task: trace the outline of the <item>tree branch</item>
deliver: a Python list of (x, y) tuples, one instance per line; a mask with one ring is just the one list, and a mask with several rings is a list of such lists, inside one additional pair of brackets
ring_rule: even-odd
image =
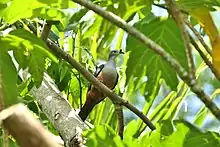
[(40, 38), (44, 41), (46, 41), (48, 37), (52, 26), (52, 22), (50, 21), (46, 21), (43, 27)]
[[(211, 70), (217, 79), (220, 81), (220, 76), (218, 72), (212, 64), (207, 58), (205, 54), (202, 52), (197, 44), (193, 39), (192, 36), (191, 37), (189, 33), (188, 35), (190, 36), (190, 41), (195, 48), (199, 53), (201, 57), (202, 57), (204, 61)], [(210, 55), (212, 55), (212, 52), (208, 45), (206, 44), (204, 40), (199, 33), (190, 23), (187, 19), (184, 19), (184, 20), (186, 24), (192, 31), (198, 39), (205, 49), (209, 54)], [(153, 6), (154, 5), (167, 10), (168, 11), (167, 7), (165, 5), (161, 4), (155, 4), (154, 2)], [(181, 10), (181, 12), (187, 14), (186, 12)]]
[(22, 104), (19, 104), (12, 106), (0, 112), (0, 121), (3, 122), (4, 127), (5, 127), (16, 140), (18, 144), (22, 147), (30, 147), (28, 146), (35, 147), (61, 147), (61, 146), (54, 142), (54, 141), (51, 137), (50, 133), (46, 130), (40, 122), (33, 117), (31, 113), (27, 108), (27, 107)]
[(192, 37), (191, 35), (190, 38), (192, 44), (196, 50), (197, 50), (201, 57), (209, 68), (210, 68), (212, 72), (219, 81), (220, 81), (220, 76), (217, 70), (216, 69), (209, 60), (203, 52), (199, 47), (198, 45)]
[(198, 31), (191, 25), (189, 21), (185, 19), (185, 22), (187, 25), (192, 31), (198, 39), (205, 49), (209, 54), (210, 55), (212, 55), (212, 52), (208, 45), (207, 45), (203, 39), (200, 35)]
[(60, 48), (54, 43), (48, 39), (46, 43), (51, 51), (58, 55), (66, 61), (82, 74), (84, 77), (94, 85), (101, 91), (107, 95), (114, 103), (118, 103), (125, 106), (126, 107), (133, 112), (139, 117), (148, 125), (151, 130), (154, 130), (155, 128), (155, 127), (147, 117), (140, 111), (137, 108), (130, 104), (126, 101), (117, 95), (113, 92), (96, 78), (89, 72), (80, 64), (68, 54), (63, 50)]
[(118, 133), (121, 139), (123, 140), (124, 126), (124, 118), (122, 106), (118, 104), (114, 103), (115, 109), (116, 114), (118, 119)]
[[(76, 111), (72, 108), (67, 100), (62, 96), (60, 91), (59, 91), (51, 78), (46, 74), (44, 74), (44, 77), (41, 85), (39, 88), (33, 87), (29, 93), (33, 94), (36, 99), (42, 110), (53, 125), (57, 131), (61, 134), (63, 140), (64, 140), (65, 144), (71, 144), (77, 140), (82, 140), (82, 135), (80, 139), (77, 135), (79, 133), (78, 130), (81, 129), (81, 130), (85, 129), (84, 124), (79, 117)], [(27, 73), (23, 73), (24, 77), (25, 80), (27, 76), (24, 75)]]
[(189, 69), (189, 75), (191, 80), (195, 80), (195, 67), (193, 59), (192, 50), (190, 43), (190, 41), (187, 30), (184, 23), (184, 19), (185, 19), (178, 8), (177, 7), (174, 1), (172, 0), (165, 0), (166, 3), (169, 9), (168, 9), (171, 14), (173, 18), (176, 22), (180, 29), (181, 34), (184, 41), (184, 44), (186, 53), (187, 61)]
[[(168, 10), (166, 6), (164, 5), (166, 4), (160, 4), (154, 3), (152, 4), (160, 8)], [(188, 14), (188, 12), (184, 10), (181, 10), (182, 13), (187, 14)]]
[[(169, 63), (172, 68), (177, 72), (181, 79), (187, 83), (187, 85), (191, 87), (191, 89), (213, 114), (214, 115), (220, 120), (220, 110), (205, 93), (201, 87), (194, 81), (190, 80), (188, 74), (180, 64), (169, 54), (165, 52), (163, 48), (147, 37), (142, 33), (133, 27), (129, 25), (122, 19), (118, 16), (110, 12), (105, 10), (99, 6), (94, 4), (91, 2), (87, 0), (72, 0), (75, 2), (93, 11), (112, 23), (126, 31), (129, 34), (135, 37), (141, 42), (162, 57), (165, 61)], [(91, 79), (92, 84), (95, 81)]]

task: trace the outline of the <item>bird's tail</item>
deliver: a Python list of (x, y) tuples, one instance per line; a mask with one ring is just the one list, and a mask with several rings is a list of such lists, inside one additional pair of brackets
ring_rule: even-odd
[(87, 99), (85, 103), (80, 111), (78, 115), (79, 115), (82, 120), (85, 121), (88, 116), (94, 107), (97, 103), (93, 101), (90, 100), (92, 99)]

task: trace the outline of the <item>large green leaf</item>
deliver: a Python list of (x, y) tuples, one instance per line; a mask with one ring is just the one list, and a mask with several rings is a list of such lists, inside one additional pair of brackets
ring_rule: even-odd
[(124, 145), (122, 141), (120, 140), (119, 136), (117, 136), (111, 128), (106, 125), (104, 126), (97, 126), (94, 128), (85, 132), (85, 137), (86, 135), (87, 139), (86, 145), (90, 147), (90, 146), (93, 147), (124, 147)]
[(177, 3), (180, 8), (186, 10), (200, 8), (204, 7), (208, 7), (212, 8), (212, 6), (220, 6), (220, 1), (218, 0), (192, 0), (194, 1), (190, 0), (179, 0)]
[(57, 62), (56, 58), (53, 54), (49, 52), (47, 47), (43, 41), (34, 35), (27, 31), (22, 29), (21, 29), (10, 32), (10, 34), (3, 38), (2, 37), (2, 41), (8, 45), (8, 48), (13, 49), (15, 58), (20, 66), (20, 67), (24, 68), (28, 67), (29, 71), (32, 75), (38, 85), (40, 84), (43, 78), (43, 73), (45, 70), (45, 58), (48, 57), (52, 59), (53, 61)]
[(65, 4), (65, 8), (69, 1), (59, 0), (61, 2), (57, 4), (58, 0), (50, 0), (46, 1), (42, 0), (13, 0), (8, 3), (7, 7), (5, 6), (6, 2), (2, 3), (0, 0), (1, 6), (4, 9), (0, 11), (0, 15), (5, 21), (9, 23), (13, 23), (18, 20), (22, 18), (40, 17), (46, 19), (55, 20), (59, 20), (64, 17), (64, 13), (59, 9), (59, 7), (62, 8)]
[(167, 122), (163, 122), (162, 127), (157, 128), (157, 131), (152, 132), (151, 135), (147, 134), (142, 137), (140, 141), (140, 145), (143, 146), (147, 141), (149, 147), (194, 147), (192, 146), (199, 147), (216, 147), (220, 146), (220, 136), (219, 134), (214, 132), (202, 131), (197, 128), (191, 124), (185, 121), (181, 121), (177, 120), (173, 122), (173, 123), (175, 127), (174, 131), (171, 133), (172, 130), (170, 129), (167, 130), (169, 132), (165, 132), (164, 128), (162, 132), (160, 132), (160, 130), (168, 125), (170, 126), (171, 122), (165, 121)]
[(3, 95), (5, 105), (8, 106), (13, 104), (17, 102), (17, 88), (16, 84), (17, 80), (17, 72), (14, 64), (13, 63), (11, 58), (9, 54), (8, 54), (3, 42), (0, 41), (1, 45), (0, 56), (0, 78), (1, 84)]
[[(153, 85), (159, 85), (155, 82), (159, 82), (158, 75), (161, 75), (161, 78), (163, 78), (168, 86), (170, 86), (172, 90), (176, 90), (177, 85), (178, 81), (176, 73), (172, 67), (166, 62), (157, 54), (135, 39), (130, 35), (127, 40), (127, 51), (131, 51), (129, 59), (127, 65), (126, 76), (127, 74), (127, 84), (131, 76), (138, 78), (135, 80), (138, 81), (143, 82), (139, 79), (141, 79), (143, 75), (147, 76), (147, 84), (151, 84), (146, 87), (146, 92), (150, 95), (155, 87)], [(165, 20), (161, 20), (157, 18), (151, 21), (146, 18), (135, 24), (135, 27), (147, 36), (160, 45), (164, 48), (166, 52), (173, 56), (186, 70), (187, 68), (186, 58), (183, 41), (179, 30), (174, 21), (170, 19)]]
[(187, 147), (191, 146), (206, 147), (215, 147), (220, 146), (220, 138), (219, 134), (212, 132), (203, 132), (191, 124), (187, 122), (183, 121), (174, 121), (174, 124), (177, 131), (176, 131), (166, 139), (165, 138), (164, 144), (168, 146), (168, 145), (173, 144), (173, 146), (176, 145), (176, 147), (179, 146)]
[(124, 141), (127, 146), (138, 146), (138, 140), (132, 136), (136, 135), (135, 134), (137, 127), (137, 121), (134, 120), (132, 121), (127, 125), (125, 130), (124, 133)]
[(60, 20), (64, 18), (65, 16), (65, 15), (61, 9), (59, 9), (52, 7), (42, 7), (34, 9), (32, 13), (32, 17), (39, 17), (49, 20)]

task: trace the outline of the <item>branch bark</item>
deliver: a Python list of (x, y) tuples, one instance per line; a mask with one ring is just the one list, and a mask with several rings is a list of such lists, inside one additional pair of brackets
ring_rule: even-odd
[(201, 57), (209, 68), (210, 68), (213, 74), (215, 75), (216, 79), (218, 79), (220, 82), (220, 76), (218, 72), (211, 62), (203, 52), (195, 41), (196, 40), (193, 40), (192, 36), (190, 36), (191, 42), (195, 49), (197, 50)]
[[(75, 146), (72, 144), (76, 144), (74, 143), (80, 141), (82, 142), (82, 135), (81, 138), (78, 137), (82, 134), (79, 135), (80, 132), (77, 130), (81, 130), (85, 129), (84, 124), (81, 120), (76, 112), (70, 105), (68, 101), (62, 96), (60, 91), (59, 91), (50, 77), (46, 74), (44, 74), (44, 78), (40, 87), (39, 88), (33, 87), (31, 91), (29, 92), (34, 95), (42, 110), (44, 112), (55, 128), (61, 135), (63, 140), (64, 140), (65, 144)], [(27, 77), (24, 72), (24, 79)], [(76, 146), (80, 146), (81, 145), (74, 145)]]
[(118, 123), (118, 133), (121, 139), (123, 140), (124, 128), (124, 119), (123, 110), (121, 105), (117, 104), (114, 103), (116, 115), (117, 115)]
[(180, 31), (182, 35), (183, 41), (184, 39), (184, 44), (186, 53), (187, 61), (189, 69), (189, 75), (191, 80), (195, 80), (195, 67), (193, 59), (192, 50), (190, 43), (189, 35), (188, 34), (184, 21), (185, 18), (184, 17), (181, 13), (181, 12), (178, 8), (173, 0), (165, 0), (168, 7), (168, 9), (171, 14), (173, 18), (176, 22), (180, 29)]
[(40, 38), (44, 41), (46, 41), (48, 37), (52, 26), (52, 22), (50, 21), (46, 21), (43, 27), (43, 28)]
[[(212, 102), (212, 101), (208, 95), (206, 95), (202, 88), (193, 80), (191, 80), (188, 74), (180, 64), (169, 54), (165, 52), (163, 48), (147, 37), (142, 33), (133, 27), (129, 25), (122, 19), (114, 14), (110, 12), (105, 10), (99, 6), (94, 4), (91, 2), (87, 0), (71, 0), (93, 11), (112, 23), (126, 31), (129, 35), (131, 35), (135, 37), (141, 42), (162, 57), (165, 61), (169, 63), (171, 67), (175, 70), (180, 77), (191, 89), (206, 106), (212, 113), (216, 118), (220, 120), (220, 110), (214, 102)], [(92, 83), (96, 82), (95, 81), (91, 79)], [(69, 57), (64, 57), (67, 58)]]
[(56, 143), (51, 139), (51, 135), (50, 134), (43, 126), (39, 121), (34, 118), (32, 114), (27, 108), (27, 107), (22, 104), (19, 104), (12, 106), (0, 112), (0, 120), (3, 124), (4, 126), (16, 140), (18, 144), (22, 147), (62, 147)]
[(192, 31), (198, 39), (205, 49), (209, 54), (210, 55), (212, 55), (212, 52), (208, 45), (207, 45), (203, 39), (200, 35), (198, 31), (192, 26), (188, 20), (185, 20), (185, 22), (187, 25)]

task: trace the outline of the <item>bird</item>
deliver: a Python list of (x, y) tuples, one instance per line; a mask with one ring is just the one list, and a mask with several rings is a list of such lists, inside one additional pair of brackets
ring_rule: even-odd
[[(119, 75), (118, 74), (116, 68), (116, 59), (118, 55), (123, 54), (124, 54), (121, 49), (119, 50), (114, 50), (110, 51), (108, 58), (108, 60), (106, 64), (103, 64), (98, 67), (94, 73), (94, 76), (110, 89), (113, 90), (117, 84)], [(87, 92), (86, 100), (83, 106), (78, 114), (84, 122), (94, 107), (106, 98), (105, 94), (103, 93), (93, 85), (90, 85)]]

